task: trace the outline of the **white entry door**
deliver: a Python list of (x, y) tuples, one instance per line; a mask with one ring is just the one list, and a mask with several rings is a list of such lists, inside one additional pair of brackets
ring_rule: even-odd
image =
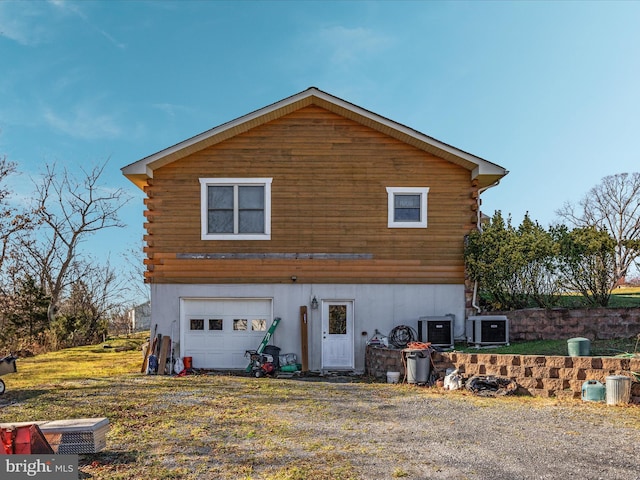
[(322, 301), (322, 369), (354, 369), (354, 364), (353, 301)]

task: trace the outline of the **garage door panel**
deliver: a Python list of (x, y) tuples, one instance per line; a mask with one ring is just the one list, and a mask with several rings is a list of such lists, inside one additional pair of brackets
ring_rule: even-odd
[[(208, 340), (204, 335), (192, 335), (189, 340), (189, 347), (194, 351), (206, 351)], [(192, 354), (187, 356), (193, 356)]]
[[(238, 352), (232, 352), (231, 355), (231, 363), (235, 366), (240, 366), (240, 368), (245, 368), (249, 363), (249, 359), (245, 356), (244, 351), (242, 353)], [(256, 346), (255, 345), (254, 349), (258, 347)]]
[(193, 366), (196, 368), (234, 369), (244, 369), (250, 361), (245, 355), (245, 351), (249, 349), (256, 349), (259, 343), (255, 343), (246, 348), (237, 349), (223, 348), (217, 349), (212, 347), (206, 350), (199, 349), (197, 350), (189, 350), (189, 355), (193, 360)]
[(244, 351), (257, 348), (265, 335), (272, 318), (272, 299), (186, 299), (183, 303), (182, 321), (184, 330), (184, 356), (192, 356), (194, 368), (231, 369), (244, 369), (248, 363)]
[[(202, 350), (200, 351), (191, 351), (190, 355), (192, 358), (192, 363), (194, 368), (217, 368), (221, 369), (228, 368), (234, 368), (228, 360), (227, 362), (227, 355), (222, 352), (218, 352)], [(214, 367), (211, 365), (217, 365)]]

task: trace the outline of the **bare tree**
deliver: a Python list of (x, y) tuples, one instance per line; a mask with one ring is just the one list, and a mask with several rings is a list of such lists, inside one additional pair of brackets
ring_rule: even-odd
[(106, 265), (101, 265), (90, 259), (80, 262), (75, 262), (72, 268), (80, 270), (71, 274), (76, 280), (70, 288), (70, 292), (60, 304), (60, 316), (64, 318), (66, 322), (71, 324), (63, 333), (71, 336), (66, 342), (71, 345), (84, 344), (98, 341), (106, 334), (110, 316), (121, 307), (121, 295), (125, 290), (124, 285), (125, 279), (120, 279), (107, 259)]
[(132, 323), (129, 314), (129, 309), (123, 305), (121, 305), (110, 312), (109, 323), (109, 333), (116, 335), (128, 335), (132, 333)]
[(18, 233), (29, 228), (30, 224), (29, 216), (25, 213), (20, 213), (8, 203), (8, 199), (11, 192), (5, 184), (8, 177), (16, 172), (16, 164), (8, 161), (3, 155), (0, 159), (0, 273), (2, 273), (2, 268), (7, 257), (11, 239)]
[(640, 251), (638, 247), (640, 243), (640, 173), (622, 173), (604, 177), (599, 184), (592, 188), (576, 206), (568, 202), (555, 213), (576, 227), (593, 227), (606, 230), (616, 242), (615, 251), (615, 282), (625, 279), (629, 269), (640, 255)]
[(143, 300), (149, 302), (151, 297), (150, 292), (150, 284), (145, 281), (145, 276), (146, 266), (143, 261), (145, 257), (142, 245), (138, 248), (130, 248), (124, 253), (122, 255), (129, 268), (125, 273), (125, 275), (129, 282), (129, 292), (131, 297), (136, 299), (133, 303)]
[(53, 320), (61, 298), (66, 289), (85, 275), (91, 264), (81, 261), (78, 250), (79, 245), (91, 235), (104, 229), (124, 227), (118, 217), (119, 210), (128, 202), (129, 198), (122, 189), (110, 189), (101, 185), (101, 177), (106, 166), (106, 162), (87, 171), (82, 168), (82, 176), (78, 178), (70, 174), (66, 168), (59, 174), (54, 165), (48, 165), (42, 178), (34, 182), (35, 188), (33, 215), (37, 223), (37, 235), (24, 236), (20, 241), (20, 247), (24, 254), (21, 259), (26, 270), (41, 280), (42, 286), (50, 297), (49, 320)]

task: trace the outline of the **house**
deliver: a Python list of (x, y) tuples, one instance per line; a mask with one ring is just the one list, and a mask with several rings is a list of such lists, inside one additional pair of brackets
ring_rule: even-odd
[(270, 342), (284, 353), (295, 353), (311, 371), (338, 370), (363, 371), (366, 342), (377, 330), (386, 334), (399, 324), (416, 328), (419, 317), (455, 314), (455, 335), (464, 338), (464, 318), (472, 287), (465, 283), (464, 238), (479, 223), (479, 194), (498, 183), (507, 171), (501, 167), (320, 90), (311, 88), (183, 141), (122, 168), (123, 174), (146, 193), (146, 280), (151, 285), (152, 325), (158, 324), (158, 333), (173, 336), (177, 355), (192, 357), (194, 368), (244, 368), (247, 364), (244, 350), (257, 348), (275, 317), (282, 318)]
[(127, 316), (129, 323), (129, 327), (132, 331), (136, 332), (145, 330), (149, 330), (151, 326), (151, 307), (150, 302), (146, 302), (136, 306), (132, 308), (127, 312)]

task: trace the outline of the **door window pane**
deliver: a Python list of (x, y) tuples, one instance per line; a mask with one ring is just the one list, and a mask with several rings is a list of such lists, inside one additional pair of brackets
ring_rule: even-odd
[(329, 305), (329, 334), (347, 334), (347, 309), (346, 305)]

